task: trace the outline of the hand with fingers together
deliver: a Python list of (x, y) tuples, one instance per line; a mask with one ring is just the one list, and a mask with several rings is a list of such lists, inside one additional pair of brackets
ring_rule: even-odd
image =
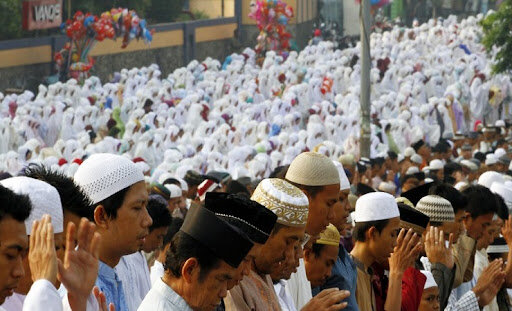
[[(95, 232), (95, 224), (82, 217), (77, 233), (76, 226), (71, 222), (67, 225), (66, 244), (66, 250), (63, 264), (59, 261), (58, 272), (59, 279), (68, 291), (68, 297), (70, 305), (73, 310), (81, 310), (85, 308), (86, 302), (93, 288), (97, 277), (99, 266), (99, 233)], [(76, 234), (78, 238), (78, 244), (76, 248), (74, 247), (75, 243), (74, 239)]]
[(394, 249), (394, 250), (389, 259), (389, 277), (388, 290), (385, 305), (385, 310), (400, 310), (402, 297), (402, 278), (406, 269), (412, 266), (419, 255), (422, 247), (420, 237), (410, 228), (407, 232), (405, 229), (401, 229), (397, 239), (397, 244)]
[(342, 310), (347, 307), (347, 303), (342, 301), (350, 296), (350, 292), (345, 290), (340, 290), (336, 288), (330, 288), (322, 291), (317, 295), (310, 300), (300, 311), (320, 311), (318, 310), (326, 311), (333, 311)]
[(503, 270), (503, 259), (497, 259), (492, 262), (484, 269), (475, 286), (472, 290), (475, 294), (477, 298), (479, 306), (483, 307), (489, 304), (496, 296), (498, 292), (502, 286), (505, 280), (505, 273)]
[(57, 278), (57, 258), (55, 248), (54, 234), (50, 215), (44, 215), (42, 219), (38, 221), (34, 221), (30, 238), (30, 242), (28, 258), (32, 278), (34, 282), (41, 279), (45, 279), (55, 285)]
[(453, 254), (451, 249), (452, 247), (454, 236), (450, 233), (448, 246), (446, 244), (443, 230), (440, 230), (438, 227), (430, 226), (425, 236), (425, 250), (427, 257), (431, 263), (441, 263), (447, 267), (448, 269), (452, 269), (454, 265), (454, 259)]

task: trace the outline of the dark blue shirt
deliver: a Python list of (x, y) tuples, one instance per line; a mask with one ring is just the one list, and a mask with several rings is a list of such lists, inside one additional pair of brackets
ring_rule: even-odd
[(351, 294), (344, 302), (348, 303), (347, 307), (343, 310), (354, 311), (359, 311), (356, 299), (356, 294), (357, 273), (356, 266), (352, 259), (341, 243), (337, 260), (331, 271), (331, 276), (327, 280), (325, 284), (319, 287), (312, 288), (313, 297), (315, 296), (324, 289), (335, 288), (342, 290), (348, 290)]

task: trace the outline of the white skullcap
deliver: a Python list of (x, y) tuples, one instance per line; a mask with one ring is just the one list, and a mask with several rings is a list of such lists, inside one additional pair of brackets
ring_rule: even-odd
[(501, 196), (504, 200), (507, 205), (508, 206), (512, 205), (512, 188), (509, 187), (504, 184), (497, 182), (493, 182), (490, 188), (492, 192), (497, 194)]
[(495, 155), (493, 154), (488, 154), (486, 157), (485, 164), (486, 166), (493, 165), (497, 163), (497, 159)]
[(498, 120), (495, 122), (495, 126), (498, 127), (506, 127), (505, 121), (503, 120)]
[(182, 195), (182, 191), (180, 187), (174, 184), (167, 184), (163, 186), (165, 187), (169, 190), (170, 194), (170, 198), (174, 198), (181, 197)]
[(440, 170), (444, 168), (443, 162), (442, 161), (438, 159), (433, 159), (435, 160), (430, 161), (429, 165), (429, 169), (432, 170)]
[(382, 220), (394, 218), (400, 216), (398, 206), (393, 196), (387, 193), (381, 192), (372, 192), (374, 193), (369, 193), (362, 196), (357, 199), (356, 204), (354, 216), (354, 222), (365, 222)]
[(463, 181), (462, 181), (458, 182), (458, 183), (454, 185), (454, 188), (458, 190), (458, 191), (462, 191), (468, 186), (469, 186), (467, 182)]
[(461, 165), (466, 167), (472, 171), (472, 172), (476, 172), (478, 170), (478, 166), (473, 162), (469, 160), (462, 160), (460, 163)]
[(431, 272), (426, 270), (421, 270), (420, 272), (426, 277), (426, 281), (424, 287), (424, 289), (426, 289), (434, 287), (438, 287), (438, 286)]
[(43, 215), (47, 214), (51, 216), (51, 222), (53, 227), (54, 233), (63, 233), (63, 211), (59, 194), (56, 188), (45, 182), (35, 179), (23, 176), (22, 176), (5, 179), (0, 181), (0, 184), (18, 194), (28, 195), (31, 202), (32, 208), (30, 215), (25, 221), (25, 224), (27, 235), (31, 235), (32, 225), (35, 220), (40, 220)]
[(507, 154), (508, 153), (504, 150), (506, 149), (501, 148), (497, 148), (494, 153), (494, 156), (498, 159), (503, 156)]
[(350, 189), (350, 183), (344, 169), (342, 164), (340, 162), (333, 160), (333, 162), (337, 169), (339, 174), (340, 182), (340, 190), (345, 190)]
[(188, 192), (189, 188), (188, 190), (188, 185), (185, 180), (181, 178), (176, 177), (174, 178), (180, 182), (180, 187), (183, 193), (184, 192)]
[(405, 174), (406, 176), (408, 175), (412, 175), (420, 172), (419, 168), (416, 166), (410, 166), (407, 170)]
[(304, 152), (300, 154), (292, 161), (285, 177), (287, 180), (297, 184), (308, 186), (322, 186), (339, 184), (340, 182), (338, 171), (332, 161), (324, 155), (312, 152)]
[(410, 159), (411, 159), (412, 162), (418, 164), (422, 164), (423, 162), (423, 161), (422, 157), (418, 154), (413, 154), (415, 155), (412, 155)]
[(404, 156), (406, 157), (410, 157), (414, 155), (415, 153), (416, 155), (415, 149), (411, 147), (407, 147), (404, 152)]
[(403, 154), (399, 154), (397, 158), (397, 162), (399, 163), (403, 161), (405, 158)]
[(105, 153), (100, 153), (92, 155), (84, 161), (75, 174), (74, 179), (78, 186), (80, 186), (92, 201), (94, 205), (124, 189), (131, 186), (136, 183), (145, 180), (143, 173), (131, 160), (125, 157), (117, 155)]
[(493, 171), (488, 171), (486, 172), (485, 172), (480, 176), (478, 180), (478, 184), (486, 187), (490, 188), (494, 182), (503, 184), (504, 183), (504, 179), (500, 173)]
[(384, 182), (384, 181), (379, 184), (378, 189), (380, 191), (388, 193), (393, 194), (396, 192), (396, 186), (391, 182)]

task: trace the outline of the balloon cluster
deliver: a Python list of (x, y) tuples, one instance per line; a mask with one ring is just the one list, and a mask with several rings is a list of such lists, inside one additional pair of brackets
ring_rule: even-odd
[(291, 34), (287, 31), (286, 27), (290, 19), (294, 16), (293, 9), (282, 0), (252, 0), (249, 17), (256, 20), (260, 33), (257, 39), (257, 43), (255, 50), (259, 55), (264, 56), (265, 52), (270, 50), (275, 51), (280, 55), (287, 57), (290, 46), (290, 42)]
[[(387, 5), (390, 3), (390, 0), (370, 0), (370, 3), (372, 7), (372, 9), (377, 9)], [(356, 0), (356, 2), (360, 4), (361, 2), (361, 0)]]
[(140, 19), (135, 11), (122, 8), (115, 8), (110, 11), (103, 12), (99, 17), (89, 13), (78, 11), (74, 14), (73, 19), (67, 21), (61, 25), (61, 29), (67, 36), (70, 40), (54, 58), (60, 79), (64, 80), (71, 77), (81, 81), (89, 76), (89, 71), (92, 67), (94, 62), (89, 53), (96, 43), (108, 39), (116, 40), (117, 38), (122, 37), (122, 48), (126, 48), (132, 39), (143, 39), (146, 44), (150, 44), (155, 30), (148, 30), (146, 20)]

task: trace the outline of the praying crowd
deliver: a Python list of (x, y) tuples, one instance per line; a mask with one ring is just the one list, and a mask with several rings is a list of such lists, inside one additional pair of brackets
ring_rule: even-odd
[(512, 162), (511, 83), (508, 75), (491, 74), (493, 55), (486, 55), (481, 43), (480, 15), (459, 21), (454, 16), (371, 35), (372, 60), (371, 81), (371, 156), (360, 156), (360, 46), (335, 51), (331, 42), (321, 41), (285, 58), (269, 51), (261, 61), (252, 49), (228, 56), (223, 63), (213, 59), (195, 61), (163, 78), (157, 65), (121, 70), (105, 85), (94, 75), (80, 84), (75, 80), (40, 87), (37, 96), (29, 91), (0, 97), (0, 310), (147, 311), (171, 310), (216, 311), (260, 311), (359, 310), (363, 311), (512, 310)]

